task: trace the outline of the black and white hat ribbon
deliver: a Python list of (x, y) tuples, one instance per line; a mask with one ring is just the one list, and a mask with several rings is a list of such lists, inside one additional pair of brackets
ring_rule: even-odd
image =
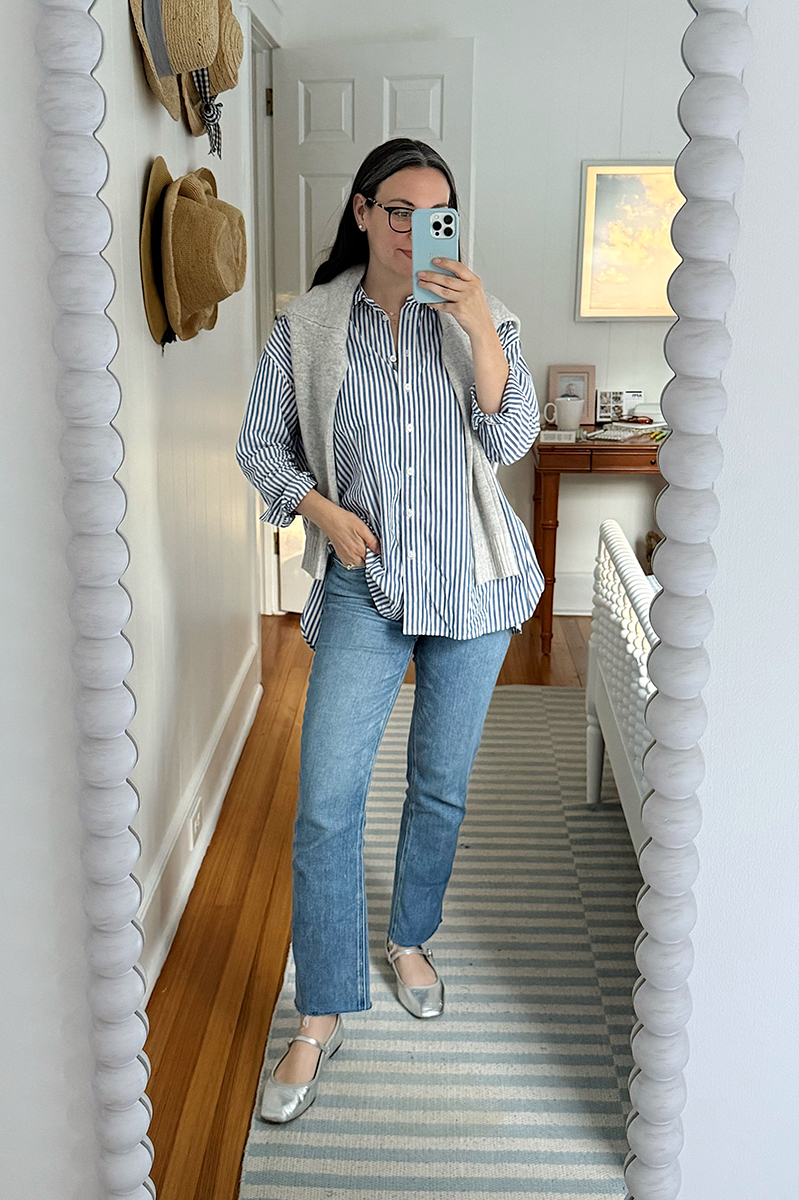
[(221, 160), (221, 131), (220, 124), (222, 112), (222, 103), (216, 100), (216, 96), (211, 94), (209, 76), (207, 68), (202, 68), (190, 72), (200, 98), (199, 113), (205, 125), (209, 140), (209, 153), (216, 154)]

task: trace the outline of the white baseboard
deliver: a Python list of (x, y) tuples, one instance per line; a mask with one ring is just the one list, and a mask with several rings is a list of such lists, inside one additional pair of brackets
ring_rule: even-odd
[(593, 574), (582, 572), (562, 572), (556, 574), (553, 602), (553, 616), (591, 616), (593, 607)]
[[(149, 876), (143, 883), (144, 899), (138, 918), (145, 929), (145, 946), (140, 961), (147, 978), (147, 989), (141, 1008), (145, 1009), (169, 951), (205, 854), (213, 834), (233, 775), (256, 714), (263, 692), (259, 646), (254, 642), (248, 649), (193, 777), (185, 791)], [(198, 798), (202, 798), (202, 827), (194, 848), (189, 851), (188, 822)]]

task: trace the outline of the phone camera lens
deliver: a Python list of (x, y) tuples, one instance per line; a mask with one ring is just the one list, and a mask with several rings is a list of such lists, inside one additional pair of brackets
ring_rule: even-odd
[(438, 221), (434, 221), (432, 227), (434, 231), (439, 231), (441, 228), (441, 223)]
[(446, 214), (443, 219), (445, 223), (449, 223), (452, 224), (454, 219), (451, 214)]

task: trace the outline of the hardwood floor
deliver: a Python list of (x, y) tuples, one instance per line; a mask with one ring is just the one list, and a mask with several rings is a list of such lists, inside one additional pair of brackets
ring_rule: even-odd
[[(154, 1070), (147, 1090), (155, 1109), (149, 1133), (157, 1150), (152, 1175), (160, 1200), (236, 1200), (243, 1154), (271, 1018), (282, 981), (290, 940), (291, 888), (291, 846), (304, 698), (313, 654), (300, 635), (298, 614), (262, 617), (262, 677), (264, 694), (176, 936), (147, 1007), (151, 1030), (145, 1048)], [(497, 685), (524, 684), (585, 687), (590, 617), (555, 617), (551, 658), (540, 657), (539, 621), (534, 616), (512, 640)], [(413, 662), (404, 681), (414, 683)]]

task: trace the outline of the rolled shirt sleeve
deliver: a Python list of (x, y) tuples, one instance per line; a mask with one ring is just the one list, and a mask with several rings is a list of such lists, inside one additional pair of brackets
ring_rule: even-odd
[(540, 415), (532, 376), (522, 354), (518, 332), (513, 322), (506, 321), (499, 326), (497, 331), (509, 366), (509, 376), (501, 399), (499, 412), (486, 414), (478, 405), (475, 384), (470, 389), (472, 427), (480, 439), (489, 461), (509, 465), (522, 457), (534, 443), (540, 430)]
[(301, 437), (291, 366), (290, 337), (287, 319), (279, 317), (262, 352), (254, 378), (235, 453), (242, 471), (263, 497), (267, 508), (260, 518), (278, 527), (286, 527), (297, 517), (296, 506), (317, 481), (307, 468)]

